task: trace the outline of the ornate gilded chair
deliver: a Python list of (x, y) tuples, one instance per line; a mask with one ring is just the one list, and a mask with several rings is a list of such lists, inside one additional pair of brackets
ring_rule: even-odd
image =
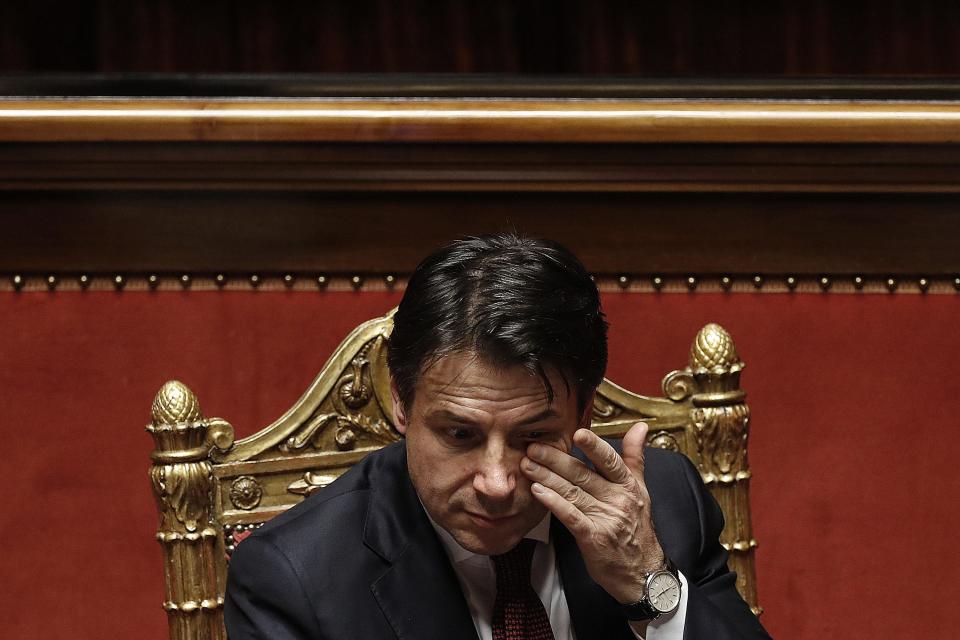
[[(166, 382), (152, 404), (152, 422), (147, 428), (155, 442), (150, 473), (160, 516), (157, 538), (163, 547), (166, 589), (163, 607), (167, 611), (172, 640), (225, 639), (222, 611), (227, 565), (234, 546), (262, 523), (324, 487), (368, 453), (400, 438), (393, 425), (385, 347), (392, 327), (392, 314), (361, 324), (341, 344), (301, 398), (280, 419), (255, 434), (235, 442), (232, 425), (219, 418), (205, 418), (193, 393), (179, 381)], [(730, 567), (738, 573), (738, 589), (758, 613), (748, 492), (747, 444), (749, 411), (738, 383), (742, 365), (729, 334), (717, 324), (708, 324), (695, 336), (687, 368), (668, 373), (662, 383), (664, 397), (643, 397), (605, 380), (599, 390), (591, 426), (600, 435), (619, 437), (641, 417), (650, 424), (649, 445), (680, 451), (692, 460), (724, 511), (727, 523), (721, 540), (730, 553)]]

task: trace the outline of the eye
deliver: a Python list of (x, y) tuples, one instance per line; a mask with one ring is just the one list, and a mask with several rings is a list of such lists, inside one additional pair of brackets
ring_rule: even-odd
[(467, 427), (455, 426), (444, 428), (442, 431), (444, 438), (453, 443), (459, 445), (471, 443), (476, 438), (476, 434), (475, 430)]
[(527, 431), (521, 434), (521, 439), (528, 442), (537, 441), (556, 441), (561, 434), (556, 430), (552, 429), (535, 429), (533, 430)]

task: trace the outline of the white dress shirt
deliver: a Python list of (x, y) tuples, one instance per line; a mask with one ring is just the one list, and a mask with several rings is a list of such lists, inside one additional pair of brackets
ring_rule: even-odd
[[(441, 540), (463, 590), (480, 640), (492, 640), (492, 618), (496, 592), (496, 575), (490, 556), (476, 554), (461, 547), (451, 535), (427, 515)], [(550, 538), (550, 513), (524, 536), (537, 541), (532, 561), (531, 584), (543, 603), (551, 624), (555, 640), (576, 640), (559, 572), (556, 565), (554, 547)], [(687, 602), (687, 583), (685, 577), (680, 573), (681, 599), (677, 610), (648, 623), (645, 640), (682, 640)], [(634, 630), (636, 638), (644, 637)]]

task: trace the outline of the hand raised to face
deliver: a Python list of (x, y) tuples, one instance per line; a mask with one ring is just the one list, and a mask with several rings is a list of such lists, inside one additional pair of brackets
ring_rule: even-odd
[(589, 429), (581, 428), (576, 431), (573, 441), (593, 463), (595, 470), (568, 454), (554, 447), (538, 443), (530, 444), (520, 466), (522, 471), (531, 481), (532, 494), (557, 517), (574, 536), (591, 577), (614, 598), (624, 604), (636, 602), (644, 595), (644, 574), (663, 568), (665, 557), (653, 528), (649, 494), (643, 480), (644, 464), (643, 450), (648, 430), (647, 423), (637, 422), (623, 438), (623, 456)]

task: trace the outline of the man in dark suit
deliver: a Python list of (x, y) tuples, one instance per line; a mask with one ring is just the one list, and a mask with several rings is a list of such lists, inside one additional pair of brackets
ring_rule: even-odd
[(746, 638), (769, 637), (737, 593), (719, 540), (723, 515), (684, 456), (643, 447), (648, 426), (638, 422), (616, 447), (589, 431), (592, 401), (606, 367), (606, 326), (595, 285), (575, 257), (557, 244), (505, 235), (461, 240), (426, 258), (413, 274), (395, 317), (388, 352), (397, 428), (406, 439), (369, 456), (325, 490), (271, 521), (236, 548), (230, 567), (224, 617), (230, 639), (383, 638), (478, 638), (482, 640)]

